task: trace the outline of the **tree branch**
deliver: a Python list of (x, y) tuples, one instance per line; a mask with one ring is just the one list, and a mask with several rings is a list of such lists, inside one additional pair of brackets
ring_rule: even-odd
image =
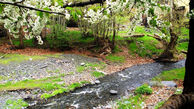
[[(57, 12), (49, 11), (44, 10), (31, 7), (22, 5), (17, 3), (7, 2), (0, 1), (0, 4), (11, 5), (16, 6), (22, 8), (33, 10), (43, 12), (52, 14), (56, 14), (66, 16), (65, 14)], [(25, 0), (21, 0), (23, 1)]]
[(105, 0), (92, 0), (88, 1), (82, 2), (77, 2), (76, 4), (76, 2), (69, 5), (67, 4), (63, 6), (63, 8), (70, 7), (83, 7), (87, 5), (91, 5), (99, 3), (103, 4), (103, 2), (107, 1)]

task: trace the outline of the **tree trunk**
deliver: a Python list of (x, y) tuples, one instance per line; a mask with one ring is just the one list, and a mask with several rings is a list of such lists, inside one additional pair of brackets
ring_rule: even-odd
[(113, 22), (113, 33), (112, 44), (111, 49), (113, 50), (115, 47), (115, 43), (116, 31), (116, 20), (114, 15)]
[[(194, 94), (194, 69), (193, 71), (194, 65), (194, 30), (193, 32), (194, 28), (194, 18), (193, 16), (190, 20), (189, 25), (190, 23), (189, 31), (190, 29), (190, 36), (188, 50), (187, 56), (186, 63), (185, 67), (186, 69), (185, 77), (183, 86), (184, 86), (183, 94)], [(190, 0), (190, 10), (194, 9), (194, 0)]]
[(176, 63), (177, 60), (175, 56), (176, 49), (177, 39), (178, 41), (178, 36), (174, 33), (173, 33), (172, 29), (170, 29), (170, 33), (171, 37), (170, 38), (170, 42), (167, 46), (163, 53), (156, 59), (156, 61), (169, 62), (174, 62), (175, 61)]
[(22, 49), (24, 48), (24, 44), (23, 40), (24, 36), (23, 29), (24, 28), (20, 27), (19, 32), (19, 39), (20, 41), (19, 48)]

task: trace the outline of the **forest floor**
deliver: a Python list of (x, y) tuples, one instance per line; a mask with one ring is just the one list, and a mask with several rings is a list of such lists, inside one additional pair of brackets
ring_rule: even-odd
[[(10, 50), (10, 45), (5, 44), (0, 46), (0, 53), (4, 53), (2, 59), (7, 59), (6, 55), (15, 54), (26, 55), (29, 59), (19, 63), (12, 62), (7, 65), (0, 65), (1, 69), (1, 83), (5, 83), (9, 81), (23, 81), (27, 79), (38, 79), (55, 76), (59, 74), (67, 74), (62, 78), (63, 80), (62, 82), (68, 85), (72, 84), (76, 82), (85, 81), (89, 81), (94, 84), (98, 77), (91, 76), (91, 72), (97, 71), (102, 72), (106, 75), (111, 74), (115, 72), (120, 71), (131, 66), (139, 64), (151, 63), (154, 62), (152, 59), (139, 57), (138, 55), (133, 56), (129, 55), (128, 49), (122, 47), (122, 51), (114, 55), (117, 56), (124, 56), (124, 62), (113, 62), (107, 59), (106, 60), (106, 56), (98, 55), (95, 54), (96, 57), (91, 57), (95, 55), (88, 51), (69, 50), (64, 52), (54, 51), (47, 49), (28, 48), (15, 50)], [(41, 91), (36, 89), (35, 91), (26, 91), (19, 93), (15, 90), (20, 90), (24, 88), (19, 88), (15, 87), (15, 88), (8, 89), (7, 88), (8, 92), (1, 92), (1, 100), (1, 104), (10, 99), (13, 99), (13, 97), (18, 96), (18, 98), (25, 98), (29, 96), (40, 97), (44, 93), (48, 91)], [(152, 107), (163, 99), (166, 99), (176, 92), (168, 89), (170, 88), (153, 88), (154, 92), (157, 92), (148, 97), (146, 101), (145, 101), (147, 108), (151, 105)], [(38, 56), (36, 55), (47, 57), (42, 60), (31, 60), (30, 56)], [(98, 63), (96, 66), (90, 66), (90, 64), (95, 64)], [(37, 95), (33, 95), (32, 93), (36, 93), (41, 92)], [(15, 71), (14, 76), (10, 76), (14, 73), (11, 71)], [(6, 93), (10, 94), (12, 97), (5, 94)], [(14, 89), (17, 93), (13, 94)], [(83, 68), (81, 64), (85, 64)], [(2, 78), (6, 76), (10, 78)], [(5, 75), (4, 71), (7, 71)], [(61, 81), (57, 82), (61, 84)], [(158, 92), (162, 92), (159, 95)], [(152, 99), (154, 95), (155, 99)], [(88, 63), (89, 67), (86, 66)], [(104, 64), (99, 64), (102, 62)], [(23, 89), (28, 89), (27, 87)], [(28, 74), (25, 72), (29, 72)], [(25, 94), (30, 93), (32, 94)]]

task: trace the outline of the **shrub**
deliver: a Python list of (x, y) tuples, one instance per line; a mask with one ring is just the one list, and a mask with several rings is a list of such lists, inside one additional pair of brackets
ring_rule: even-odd
[(151, 87), (146, 84), (143, 85), (139, 87), (135, 90), (135, 94), (149, 94), (147, 95), (152, 94), (153, 90), (150, 88)]

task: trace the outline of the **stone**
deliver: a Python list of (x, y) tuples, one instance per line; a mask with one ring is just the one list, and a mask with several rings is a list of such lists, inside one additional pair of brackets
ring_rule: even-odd
[(84, 63), (79, 64), (82, 66), (83, 66), (86, 64)]
[(161, 82), (164, 86), (173, 87), (177, 87), (177, 84), (173, 81), (163, 81)]
[(110, 94), (113, 95), (117, 95), (118, 93), (118, 91), (114, 90), (110, 90)]
[(162, 82), (156, 81), (151, 81), (147, 84), (149, 84), (149, 86), (153, 87), (151, 86), (156, 86), (160, 87), (164, 85), (160, 83)]
[(98, 84), (102, 83), (98, 80), (95, 80), (96, 85), (97, 84)]

